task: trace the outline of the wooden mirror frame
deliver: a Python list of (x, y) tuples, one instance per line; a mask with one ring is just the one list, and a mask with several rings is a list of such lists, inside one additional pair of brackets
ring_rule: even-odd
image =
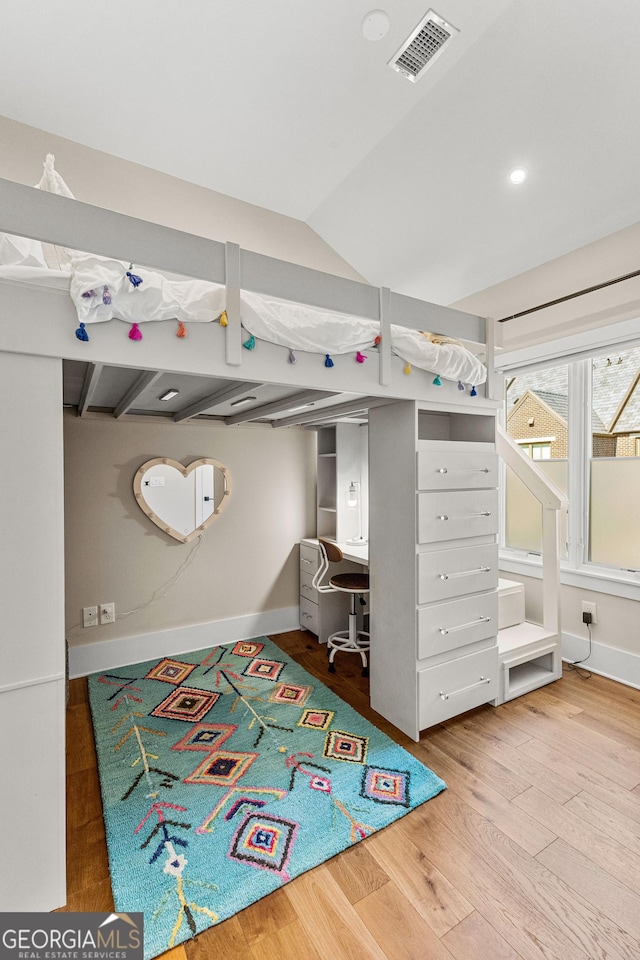
[[(145, 462), (136, 472), (133, 482), (133, 491), (139, 507), (152, 522), (161, 530), (180, 542), (187, 543), (199, 535), (219, 516), (231, 493), (231, 480), (229, 471), (224, 465), (215, 459), (207, 458), (198, 459), (185, 466), (174, 459), (158, 457)], [(219, 470), (223, 477), (224, 488), (221, 500), (211, 515), (188, 535), (182, 534), (170, 526), (152, 511), (145, 499), (142, 487), (143, 478), (149, 469), (160, 464), (168, 465), (181, 473), (185, 478), (199, 466), (210, 465)]]

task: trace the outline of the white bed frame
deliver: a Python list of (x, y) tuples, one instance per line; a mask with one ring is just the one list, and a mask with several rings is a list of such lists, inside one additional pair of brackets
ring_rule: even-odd
[[(91, 326), (89, 343), (76, 339), (77, 316), (68, 292), (0, 279), (0, 378), (8, 397), (1, 438), (4, 512), (0, 514), (6, 572), (19, 556), (24, 575), (11, 576), (0, 587), (3, 609), (2, 678), (0, 682), (0, 725), (4, 733), (1, 754), (4, 786), (0, 794), (0, 817), (9, 826), (3, 847), (4, 861), (12, 863), (10, 889), (0, 881), (0, 900), (4, 910), (51, 910), (66, 903), (64, 794), (64, 662), (61, 361), (65, 359), (294, 386), (381, 398), (428, 401), (434, 410), (494, 408), (493, 324), (480, 318), (371, 286), (246, 251), (231, 243), (223, 244), (0, 179), (0, 231), (226, 285), (229, 324), (193, 323), (186, 340), (176, 341), (174, 324), (145, 323), (143, 343), (131, 343), (120, 320)], [(377, 359), (372, 349), (368, 363), (355, 365), (352, 358), (336, 357), (335, 368), (326, 371), (319, 356), (294, 365), (286, 363), (286, 348), (262, 341), (254, 352), (241, 349), (240, 288), (378, 321), (382, 338)], [(404, 376), (404, 362), (390, 353), (389, 325), (394, 323), (418, 330), (426, 329), (478, 345), (489, 374), (473, 399), (450, 380), (434, 387), (432, 374), (415, 369), (411, 376)], [(46, 501), (46, 524), (32, 516), (34, 499)], [(19, 389), (27, 375), (30, 388)], [(14, 472), (19, 464), (25, 472), (21, 477)], [(13, 402), (11, 389), (22, 396)]]

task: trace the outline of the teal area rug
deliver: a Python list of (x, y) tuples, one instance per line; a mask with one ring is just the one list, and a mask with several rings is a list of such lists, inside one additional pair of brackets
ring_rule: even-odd
[(266, 639), (260, 638), (134, 665), (88, 678), (114, 899), (117, 912), (145, 912), (145, 957), (150, 958), (228, 918), (290, 880), (406, 814), (444, 789), (445, 783)]

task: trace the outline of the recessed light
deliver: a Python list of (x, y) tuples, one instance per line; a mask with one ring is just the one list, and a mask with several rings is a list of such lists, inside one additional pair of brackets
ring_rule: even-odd
[(387, 13), (379, 9), (368, 12), (362, 22), (362, 32), (364, 37), (368, 40), (374, 42), (383, 38), (388, 32), (390, 25), (390, 19)]
[(230, 406), (233, 407), (245, 404), (256, 400), (257, 398), (254, 396), (246, 396), (248, 397), (241, 398), (232, 402), (231, 402)]
[(315, 405), (315, 402), (310, 402), (295, 407), (289, 408), (287, 412), (290, 413), (298, 412), (298, 411), (312, 407)]
[(179, 394), (179, 390), (175, 389), (169, 389), (162, 395), (159, 398), (160, 401), (166, 401), (170, 400)]
[(514, 168), (509, 175), (509, 179), (511, 183), (516, 184), (520, 184), (524, 182), (527, 177), (527, 171), (523, 168)]

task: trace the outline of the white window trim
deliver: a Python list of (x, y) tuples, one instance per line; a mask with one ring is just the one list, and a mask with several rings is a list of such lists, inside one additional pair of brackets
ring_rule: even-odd
[[(564, 585), (640, 601), (640, 572), (602, 566), (588, 561), (588, 510), (589, 498), (591, 425), (586, 410), (590, 410), (591, 360), (593, 356), (609, 351), (614, 346), (623, 349), (640, 345), (640, 319), (634, 319), (529, 348), (502, 353), (495, 363), (499, 370), (512, 376), (554, 365), (568, 364), (569, 370), (569, 462), (583, 464), (582, 470), (569, 470), (568, 500), (571, 505), (568, 528), (568, 558), (560, 561), (560, 581)], [(502, 538), (500, 549), (500, 569), (506, 572), (537, 578), (543, 577), (541, 556), (507, 548)], [(583, 397), (588, 397), (589, 404), (582, 403)]]

